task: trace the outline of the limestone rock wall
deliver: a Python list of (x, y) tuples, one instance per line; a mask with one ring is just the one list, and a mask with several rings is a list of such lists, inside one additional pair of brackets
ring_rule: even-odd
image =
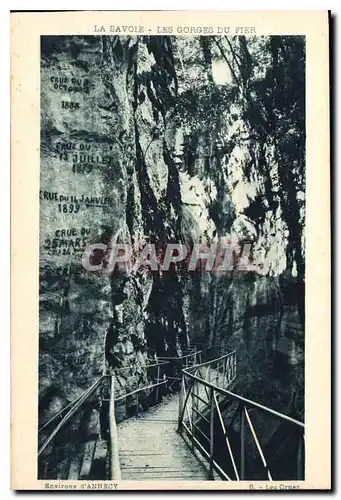
[[(247, 374), (241, 385), (250, 386), (251, 377), (261, 380), (268, 370), (282, 374), (281, 361), (293, 371), (289, 382), (279, 375), (288, 405), (293, 391), (303, 390), (303, 347), (302, 310), (298, 305), (304, 284), (304, 180), (299, 172), (299, 161), (288, 171), (288, 154), (277, 123), (265, 133), (267, 102), (252, 102), (254, 94), (267, 95), (261, 88), (274, 86), (274, 71), (282, 51), (268, 38), (217, 42), (209, 37), (191, 37), (51, 36), (42, 38), (41, 53), (40, 332), (39, 384), (41, 413), (43, 421), (90, 385), (105, 369), (130, 368), (117, 377), (117, 390), (125, 392), (147, 381), (144, 364), (156, 356), (181, 354), (188, 344), (203, 341), (239, 349)], [(102, 271), (88, 273), (81, 264), (81, 257), (87, 245), (100, 242), (110, 247), (116, 243), (130, 243), (136, 255), (146, 242), (153, 243), (161, 253), (166, 243), (183, 241), (190, 248), (196, 242), (207, 246), (221, 239), (253, 242), (252, 259), (258, 267), (257, 272), (217, 275), (206, 272), (189, 273), (183, 263), (168, 272), (139, 270), (107, 273), (107, 255), (99, 254), (92, 257), (94, 264), (103, 263)], [(279, 114), (287, 112), (280, 103), (277, 93), (272, 101)], [(300, 129), (292, 117), (289, 139)], [(225, 81), (221, 80), (221, 67), (225, 69)]]

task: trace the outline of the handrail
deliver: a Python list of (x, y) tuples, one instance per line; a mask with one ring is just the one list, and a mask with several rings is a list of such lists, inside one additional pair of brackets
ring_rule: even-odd
[[(117, 479), (120, 475), (117, 453), (117, 438), (116, 425), (114, 413), (115, 403), (137, 394), (137, 402), (136, 406), (138, 412), (139, 406), (139, 400), (138, 393), (156, 388), (155, 397), (155, 402), (159, 402), (159, 387), (169, 383), (162, 369), (168, 365), (170, 361), (160, 360), (150, 360), (150, 363), (140, 367), (148, 372), (149, 369), (154, 368), (158, 372), (154, 374), (156, 383), (150, 383), (125, 394), (115, 397), (115, 392), (113, 391), (115, 375), (131, 369), (131, 367), (125, 367), (110, 371), (105, 374), (80, 395), (60, 410), (41, 427), (38, 431), (38, 436), (43, 437), (41, 433), (46, 429), (49, 433), (37, 452), (39, 458), (60, 431), (100, 385), (105, 380), (111, 379), (109, 405), (109, 448), (111, 460), (111, 464), (110, 468), (112, 479)], [(55, 423), (52, 432), (48, 430)], [(161, 379), (162, 375), (165, 378)]]
[[(44, 424), (38, 429), (38, 433), (40, 433), (46, 428), (55, 420), (60, 416), (69, 408), (75, 404), (89, 391), (89, 387), (79, 396), (73, 400), (55, 414)], [(124, 371), (132, 368), (131, 365), (130, 367), (126, 367), (118, 369), (111, 371), (107, 371), (103, 377), (107, 377), (115, 374), (118, 372)], [(141, 366), (141, 368), (149, 368), (167, 365), (170, 362), (163, 361), (159, 363), (159, 362)], [(120, 397), (116, 400), (124, 398)], [(127, 394), (127, 396), (131, 394)]]
[[(195, 437), (193, 436), (192, 438), (194, 443), (198, 446), (199, 450), (209, 459), (210, 458), (210, 454), (207, 451)], [(232, 480), (231, 479), (219, 465), (214, 459), (213, 461), (214, 465), (219, 472), (225, 479), (230, 480)], [(184, 422), (183, 425), (187, 432), (190, 433), (190, 429), (188, 427)]]
[[(230, 387), (236, 377), (236, 351), (234, 350), (215, 359), (182, 369), (182, 376), (179, 407), (179, 419), (178, 432), (185, 430), (191, 439), (192, 445), (198, 448), (209, 462), (209, 468), (208, 479), (214, 479), (214, 469), (225, 480), (233, 480), (229, 477), (230, 471), (223, 470), (222, 465), (217, 463), (217, 459), (214, 449), (217, 437), (216, 420), (214, 415), (217, 415), (226, 446), (227, 455), (229, 460), (224, 467), (231, 467), (231, 471), (237, 480), (245, 480), (245, 463), (246, 459), (245, 446), (250, 442), (246, 440), (245, 429), (247, 425), (251, 432), (250, 436), (255, 444), (266, 474), (269, 481), (273, 478), (266, 458), (248, 410), (252, 409), (257, 410), (269, 415), (274, 419), (293, 425), (301, 431), (298, 435), (297, 467), (294, 469), (298, 479), (303, 479), (304, 461), (304, 452), (303, 454), (305, 424), (294, 418), (232, 392)], [(240, 462), (236, 461), (232, 447), (228, 435), (229, 426), (224, 424), (224, 415), (219, 406), (218, 396), (222, 397), (219, 401), (230, 400), (238, 403), (233, 419), (240, 414)], [(208, 436), (204, 425), (209, 425), (210, 431)], [(201, 436), (205, 437), (205, 441), (200, 443)], [(296, 447), (296, 432), (293, 436)], [(200, 427), (199, 421), (203, 422), (204, 427)], [(184, 418), (186, 413), (189, 418)]]
[(158, 383), (147, 386), (142, 387), (135, 390), (131, 392), (115, 398), (115, 402), (120, 401), (137, 393), (162, 385), (166, 384), (169, 381), (166, 379)]
[(273, 480), (270, 473), (269, 469), (261, 447), (257, 436), (253, 425), (250, 418), (249, 414), (247, 410), (244, 405), (244, 412), (248, 422), (248, 424), (250, 428), (260, 456), (264, 467), (266, 470), (269, 480), (271, 481)]
[[(38, 457), (43, 453), (58, 433), (96, 390), (106, 380), (111, 379), (109, 402), (109, 449), (111, 460), (111, 467), (110, 467), (112, 478), (118, 478), (120, 474), (118, 461), (117, 448), (117, 438), (116, 425), (114, 411), (116, 402), (122, 401), (132, 396), (137, 395), (136, 402), (137, 413), (139, 410), (139, 393), (145, 391), (151, 390), (156, 388), (155, 395), (155, 403), (159, 402), (159, 387), (169, 384), (172, 377), (167, 377), (166, 373), (161, 369), (171, 364), (181, 373), (184, 365), (190, 370), (198, 365), (188, 366), (190, 357), (195, 362), (203, 351), (191, 350), (191, 352), (182, 356), (174, 357), (161, 357), (154, 361), (141, 367), (148, 371), (149, 368), (156, 368), (155, 378), (149, 385), (145, 385), (125, 394), (121, 395), (115, 397), (114, 386), (115, 375), (130, 369), (132, 367), (125, 367), (112, 370), (107, 372), (101, 377), (90, 387), (79, 396), (69, 403), (40, 428), (38, 432), (39, 434), (57, 420), (58, 423), (38, 450)], [(190, 417), (189, 412), (185, 404), (184, 411), (189, 419)], [(174, 361), (180, 361), (180, 366), (172, 362)], [(200, 364), (206, 366), (207, 362)], [(226, 355), (219, 358), (224, 359)], [(184, 359), (185, 363), (181, 363)], [(169, 388), (172, 388), (170, 383)], [(102, 401), (109, 401), (104, 399)]]
[(76, 412), (88, 398), (98, 387), (103, 380), (104, 380), (104, 376), (103, 376), (95, 382), (82, 396), (82, 397), (77, 399), (73, 407), (69, 411), (63, 418), (40, 448), (38, 451), (38, 457), (43, 452), (50, 443), (55, 436), (65, 424)]
[(219, 417), (220, 423), (224, 433), (226, 442), (231, 460), (236, 477), (237, 480), (240, 480), (236, 465), (233, 455), (231, 447), (227, 434), (226, 430), (220, 410), (217, 398), (215, 394), (216, 393), (213, 393), (214, 401), (217, 412)]
[[(148, 369), (153, 367), (162, 366), (163, 366), (170, 363), (166, 361), (161, 361), (163, 362), (158, 362), (140, 366), (139, 368), (143, 368)], [(132, 368), (132, 366), (128, 366), (126, 367), (125, 367), (117, 369), (110, 371), (107, 372), (106, 375), (111, 375), (122, 371), (131, 370)]]
[(194, 365), (184, 369), (182, 370), (186, 372), (186, 373), (190, 370), (197, 369), (201, 367), (209, 365), (213, 363), (214, 362), (220, 361), (225, 358), (229, 357), (231, 355), (236, 353), (236, 350), (235, 350), (216, 358), (213, 360), (209, 360), (205, 362)]
[(190, 353), (186, 355), (180, 356), (169, 357), (165, 356), (160, 356), (159, 359), (164, 360), (179, 360), (184, 359), (195, 356), (198, 354), (202, 353), (202, 350), (198, 351), (195, 351)]
[(64, 407), (58, 412), (49, 419), (51, 420), (49, 420), (38, 429), (38, 434), (40, 433), (46, 428), (60, 416), (69, 408), (82, 398), (83, 396), (89, 389), (85, 390), (80, 396), (73, 400)]
[[(294, 424), (302, 428), (305, 428), (305, 424), (293, 418), (258, 403), (236, 394), (226, 389), (221, 388), (189, 372), (189, 369), (183, 369), (182, 371), (189, 377), (195, 380), (208, 388), (211, 388), (223, 395), (230, 397), (232, 399), (236, 400), (254, 408), (256, 408), (266, 412), (278, 418), (285, 420), (290, 423)], [(204, 363), (204, 365), (208, 363)], [(198, 366), (195, 367), (198, 368)]]
[(110, 462), (111, 480), (121, 480), (121, 472), (119, 459), (118, 446), (118, 441), (116, 421), (115, 412), (115, 378), (113, 374), (110, 378), (111, 385), (110, 386), (110, 391), (109, 414), (109, 425), (110, 447), (109, 446), (110, 453)]

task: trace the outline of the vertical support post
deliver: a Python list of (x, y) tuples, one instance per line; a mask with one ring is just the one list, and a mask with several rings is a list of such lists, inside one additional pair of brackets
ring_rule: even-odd
[(181, 432), (182, 430), (182, 416), (183, 412), (184, 396), (185, 387), (184, 374), (182, 374), (179, 397), (179, 407), (178, 426), (178, 432)]
[(304, 480), (304, 455), (303, 442), (303, 438), (300, 434), (299, 438), (297, 454), (297, 480)]
[(240, 432), (240, 439), (241, 437), (240, 444), (241, 459), (240, 472), (240, 479), (243, 480), (245, 479), (245, 415), (244, 406), (242, 403), (241, 407), (241, 411)]
[(136, 397), (136, 414), (138, 414), (139, 410), (139, 397), (137, 392)]
[[(157, 368), (157, 383), (159, 383), (160, 375), (160, 365), (158, 365)], [(158, 403), (159, 395), (159, 387), (157, 384), (156, 389), (156, 404)]]
[(119, 461), (117, 432), (115, 414), (115, 386), (114, 388), (115, 380), (113, 373), (111, 379), (110, 397), (109, 410), (109, 421), (110, 443), (110, 466), (111, 480), (121, 480), (121, 474)]
[(195, 393), (197, 386), (197, 381), (194, 380), (191, 391), (192, 391), (192, 407), (191, 411), (192, 421), (192, 425), (191, 429), (192, 433), (192, 446), (194, 449), (194, 439), (195, 427), (194, 427), (196, 415), (195, 410), (196, 406), (196, 400), (195, 396), (196, 392)]
[(210, 392), (210, 459), (209, 480), (214, 480), (213, 469), (214, 446), (214, 391), (211, 387)]

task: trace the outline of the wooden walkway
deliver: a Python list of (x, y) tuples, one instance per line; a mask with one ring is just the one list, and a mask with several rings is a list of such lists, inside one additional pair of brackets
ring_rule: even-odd
[(117, 426), (121, 472), (123, 480), (145, 480), (188, 481), (207, 480), (207, 469), (197, 453), (191, 448), (177, 431), (179, 404), (179, 393), (163, 398), (162, 403), (152, 408), (147, 412), (124, 421)]
[[(81, 420), (87, 423), (85, 428), (67, 428), (64, 436), (60, 431), (85, 402), (100, 388), (107, 375), (100, 378), (78, 398), (61, 410), (40, 429), (39, 462), (39, 479), (95, 480), (116, 479), (139, 481), (201, 481), (220, 479), (227, 480), (242, 480), (252, 473), (252, 480), (273, 478), (265, 458), (253, 424), (257, 421), (253, 412), (264, 412), (278, 422), (296, 426), (290, 448), (289, 459), (294, 465), (290, 473), (290, 479), (304, 480), (304, 424), (292, 418), (233, 393), (236, 377), (236, 351), (231, 351), (223, 356), (182, 369), (181, 392), (163, 397), (159, 404), (146, 411), (116, 425), (114, 415), (114, 402), (123, 401), (129, 396), (167, 384), (168, 380), (160, 372), (161, 363), (149, 365), (158, 369), (155, 383), (115, 398), (114, 383), (116, 375), (111, 375), (110, 402), (109, 406), (110, 426), (109, 439), (102, 436), (99, 420), (98, 405), (92, 401), (86, 410), (85, 419)], [(281, 474), (283, 458), (277, 452), (271, 459), (275, 475)], [(232, 422), (237, 411), (240, 415), (238, 428), (233, 427)], [(51, 443), (59, 431), (59, 442)], [(259, 476), (258, 467), (261, 463), (263, 467)], [(70, 435), (78, 431), (73, 441)], [(281, 445), (282, 433), (277, 440)], [(234, 416), (230, 420), (230, 408)], [(90, 417), (89, 408), (94, 408)], [(266, 442), (267, 454), (270, 448)], [(260, 457), (254, 455), (257, 449)], [(232, 437), (227, 436), (232, 429)], [(247, 444), (249, 452), (244, 452)], [(53, 430), (47, 433), (52, 424)], [(160, 400), (156, 395), (154, 402)], [(171, 385), (167, 390), (173, 390)], [(246, 429), (248, 433), (245, 440)]]

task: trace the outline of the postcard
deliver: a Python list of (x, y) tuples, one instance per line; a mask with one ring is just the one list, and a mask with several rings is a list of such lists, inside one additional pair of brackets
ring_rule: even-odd
[(302, 490), (331, 488), (330, 174), (329, 125), (329, 19), (327, 11), (200, 12), (196, 11), (59, 11), (11, 13), (12, 298), (11, 355), (11, 487), (16, 490)]

